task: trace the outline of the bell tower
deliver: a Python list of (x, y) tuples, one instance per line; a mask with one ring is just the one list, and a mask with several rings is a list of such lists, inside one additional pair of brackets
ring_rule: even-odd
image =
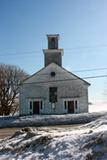
[(43, 50), (44, 54), (44, 63), (45, 67), (51, 63), (55, 63), (59, 65), (60, 66), (62, 66), (62, 61), (63, 49), (59, 49), (58, 43), (59, 41), (59, 34), (49, 34), (48, 36), (47, 34), (48, 44), (48, 49), (45, 49)]

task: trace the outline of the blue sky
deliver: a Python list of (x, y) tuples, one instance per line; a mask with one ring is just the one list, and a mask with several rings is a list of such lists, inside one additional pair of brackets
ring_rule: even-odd
[[(107, 0), (0, 0), (0, 63), (13, 64), (17, 65), (23, 69), (30, 74), (32, 74), (40, 69), (44, 66), (44, 59), (42, 49), (47, 48), (47, 41), (46, 34), (55, 33), (60, 34), (60, 39), (59, 46), (64, 49), (63, 66), (71, 71), (87, 69), (98, 68), (103, 68), (107, 67)], [(98, 103), (100, 108), (106, 100), (104, 93), (107, 86), (107, 78), (102, 78), (98, 79), (92, 79), (86, 80), (91, 83), (91, 87), (89, 89), (89, 101), (90, 101), (97, 105), (95, 108), (95, 111), (97, 107), (98, 109)], [(107, 74), (107, 70), (100, 70), (102, 71), (82, 72), (73, 72), (81, 77), (84, 77), (96, 75)]]

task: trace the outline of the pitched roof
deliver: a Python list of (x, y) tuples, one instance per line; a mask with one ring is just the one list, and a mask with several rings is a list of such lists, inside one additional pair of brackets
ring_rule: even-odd
[[(25, 79), (22, 83), (26, 82), (26, 81), (34, 76), (48, 67), (53, 64), (62, 69), (63, 70), (64, 70), (68, 73), (74, 76), (78, 79), (79, 79), (84, 82), (88, 85), (90, 85), (90, 83), (89, 83), (83, 79), (74, 74), (66, 69), (60, 66), (55, 63), (50, 63), (48, 66), (44, 67), (37, 72)], [(70, 80), (69, 78), (68, 80)], [(72, 80), (72, 79), (71, 78), (71, 80)]]
[(77, 78), (85, 82), (86, 84), (91, 85), (91, 84), (78, 76), (73, 73), (62, 67), (61, 68), (63, 69), (67, 72), (71, 74)]

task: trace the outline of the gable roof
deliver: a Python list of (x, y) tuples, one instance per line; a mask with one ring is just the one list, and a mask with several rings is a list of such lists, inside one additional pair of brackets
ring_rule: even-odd
[[(52, 65), (56, 66), (63, 70), (72, 75), (78, 79), (79, 79), (88, 85), (90, 85), (90, 83), (89, 83), (83, 79), (74, 74), (66, 69), (60, 66), (55, 63), (50, 63), (48, 66), (44, 67), (37, 72), (25, 79), (22, 83), (24, 83), (25, 82), (26, 84), (26, 81), (35, 76), (39, 73)], [(68, 79), (69, 80), (74, 80), (72, 79)], [(67, 80), (67, 79), (66, 79), (66, 80)]]
[(86, 83), (87, 85), (91, 85), (91, 84), (78, 76), (73, 73), (62, 67), (61, 68), (63, 69), (67, 72), (79, 79)]

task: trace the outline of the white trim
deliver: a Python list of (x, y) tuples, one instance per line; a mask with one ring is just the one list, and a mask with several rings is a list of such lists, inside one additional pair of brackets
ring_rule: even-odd
[[(39, 101), (39, 105), (40, 115), (41, 113), (44, 109), (44, 99), (40, 98), (29, 98), (28, 101), (28, 110), (29, 114), (32, 113), (33, 115), (33, 102), (35, 101)], [(30, 108), (30, 102), (32, 102), (32, 111)], [(42, 102), (42, 110), (41, 107), (41, 100)]]
[(47, 38), (53, 38), (51, 37), (58, 38), (59, 40), (60, 36), (59, 34), (47, 34)]
[(53, 111), (54, 109), (55, 111), (56, 107), (55, 103), (51, 103)]
[[(79, 98), (64, 98), (63, 101), (63, 105), (64, 109), (66, 112), (67, 114), (68, 112), (68, 105), (67, 101), (74, 101), (74, 113), (79, 113), (80, 110), (79, 105)], [(75, 105), (75, 101), (77, 101), (77, 109), (75, 108), (76, 106)], [(66, 102), (66, 110), (65, 107), (65, 100)]]
[(61, 51), (61, 55), (64, 55), (64, 50), (62, 49), (43, 49), (43, 53), (45, 54), (46, 53), (60, 53)]

